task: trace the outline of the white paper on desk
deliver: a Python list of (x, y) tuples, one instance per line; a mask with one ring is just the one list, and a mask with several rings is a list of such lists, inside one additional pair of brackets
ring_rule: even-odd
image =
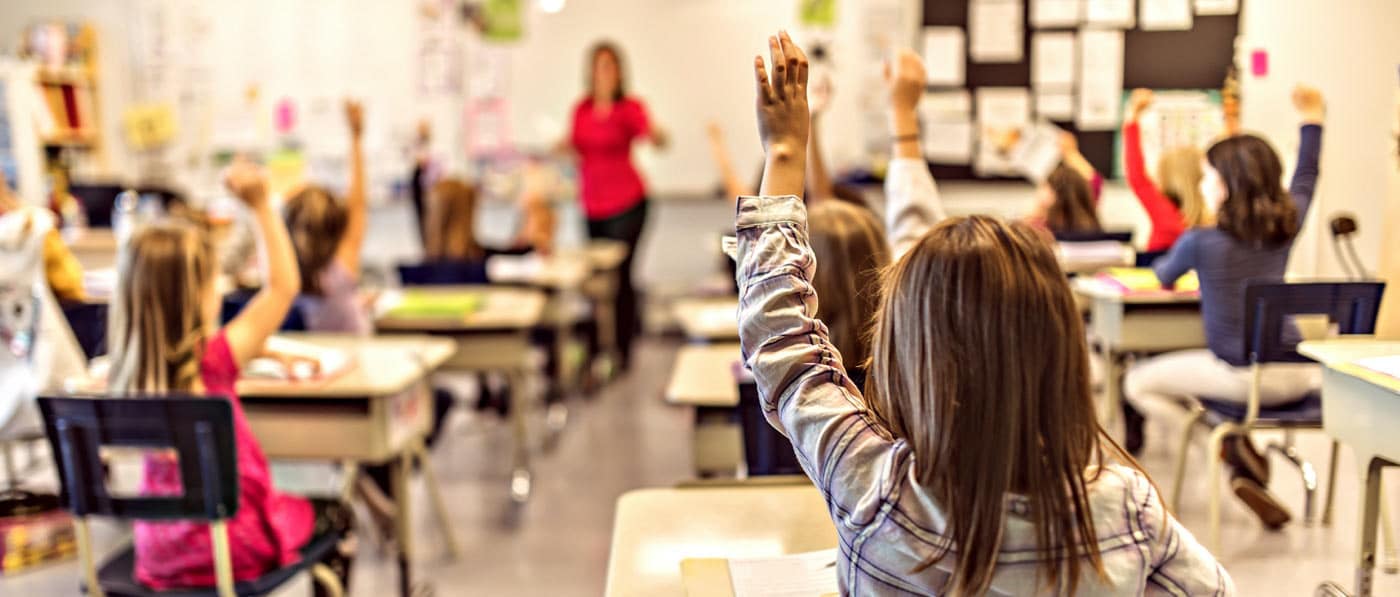
[(1068, 27), (1076, 26), (1081, 22), (1082, 14), (1083, 0), (1030, 0), (1030, 22), (1032, 26), (1037, 28)]
[(1112, 130), (1118, 126), (1122, 97), (1124, 34), (1122, 30), (1104, 29), (1083, 29), (1079, 36), (1079, 66), (1080, 70), (1079, 91), (1076, 122), (1080, 130)]
[(1133, 28), (1135, 24), (1133, 0), (1085, 0), (1085, 22), (1091, 25), (1129, 29)]
[[(350, 356), (346, 351), (322, 347), (277, 336), (266, 339), (263, 350), (264, 354), (273, 355), (253, 359), (243, 368), (242, 377), (251, 378), (293, 381), (305, 381), (330, 377), (345, 371), (351, 364)], [(279, 357), (291, 358), (294, 362), (289, 366)]]
[(1388, 355), (1390, 356), (1371, 357), (1358, 360), (1357, 364), (1367, 369), (1398, 379), (1400, 379), (1400, 355)]
[(968, 21), (970, 42), (969, 53), (975, 62), (1019, 62), (1023, 60), (1023, 7), (1020, 0), (970, 0)]
[(728, 561), (730, 574), (735, 597), (816, 597), (839, 592), (835, 565), (838, 550), (834, 549), (771, 557), (749, 558), (735, 558)]
[(1031, 42), (1032, 84), (1035, 88), (1054, 87), (1065, 89), (1073, 87), (1076, 73), (1075, 34), (1071, 32), (1037, 32), (1032, 34)]
[(1190, 30), (1193, 25), (1193, 13), (1191, 0), (1140, 0), (1139, 13), (1140, 29), (1147, 31), (1176, 30)]
[(928, 86), (962, 86), (965, 81), (965, 50), (966, 44), (964, 30), (958, 27), (925, 27), (923, 34), (923, 56), (926, 68)]
[(977, 148), (974, 170), (980, 175), (1019, 175), (1019, 170), (999, 145), (999, 140), (1009, 132), (1021, 130), (1030, 121), (1030, 92), (1024, 87), (981, 87), (976, 90)]
[(1050, 90), (1036, 89), (1035, 94), (1035, 113), (1038, 117), (1055, 120), (1069, 120), (1073, 119), (1075, 107), (1075, 95), (1069, 91)]
[(1204, 16), (1215, 15), (1230, 15), (1237, 14), (1239, 9), (1239, 0), (1194, 0), (1196, 14)]

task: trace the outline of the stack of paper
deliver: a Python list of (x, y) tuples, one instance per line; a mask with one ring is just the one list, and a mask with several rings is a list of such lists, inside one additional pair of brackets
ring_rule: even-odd
[(1358, 359), (1357, 364), (1369, 370), (1389, 376), (1393, 378), (1400, 379), (1400, 355), (1387, 355), (1389, 356), (1371, 357), (1359, 360)]
[[(1082, 271), (1114, 266), (1129, 265), (1132, 259), (1133, 252), (1122, 243), (1114, 241), (1095, 241), (1093, 242), (1061, 242), (1057, 244), (1057, 253), (1062, 266), (1069, 271)], [(1155, 281), (1155, 273), (1152, 280)]]
[(838, 590), (836, 571), (836, 549), (764, 558), (738, 558), (729, 560), (729, 569), (735, 597), (818, 597), (837, 594)]

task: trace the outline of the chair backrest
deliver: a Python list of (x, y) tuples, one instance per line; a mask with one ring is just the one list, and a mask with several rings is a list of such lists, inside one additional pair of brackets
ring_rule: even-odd
[(1167, 254), (1167, 250), (1160, 250), (1158, 251), (1147, 251), (1137, 252), (1135, 259), (1135, 266), (1140, 268), (1153, 267), (1154, 263), (1161, 257)]
[(109, 306), (106, 302), (61, 302), (61, 308), (79, 346), (88, 360), (101, 356), (107, 352), (107, 333)]
[[(178, 397), (135, 397), (113, 398), (42, 397), (38, 400), (46, 431), (60, 475), (62, 504), (77, 517), (92, 515), (148, 520), (194, 519), (216, 521), (230, 518), (237, 512), (239, 488), (231, 404), (226, 399), (182, 396)], [(118, 447), (173, 450), (178, 459), (183, 493), (177, 496), (119, 497), (109, 493), (101, 452), (102, 447)]]
[(1098, 242), (1109, 241), (1127, 244), (1132, 242), (1133, 231), (1110, 231), (1088, 232), (1079, 232), (1059, 231), (1061, 232), (1054, 232), (1054, 239), (1059, 242)]
[(1343, 335), (1374, 334), (1377, 315), (1385, 286), (1385, 282), (1323, 282), (1291, 283), (1252, 281), (1247, 283), (1245, 295), (1246, 314), (1245, 321), (1246, 357), (1253, 363), (1287, 362), (1312, 362), (1296, 351), (1296, 329), (1291, 320), (1297, 316), (1326, 315), (1331, 323), (1337, 325), (1337, 332)]
[[(226, 294), (223, 298), (220, 314), (220, 325), (225, 325), (240, 313), (257, 291), (245, 290), (237, 290)], [(295, 332), (308, 331), (304, 313), (307, 297), (299, 296), (294, 302), (279, 328), (283, 332)]]
[(489, 283), (485, 261), (466, 261), (444, 260), (442, 261), (428, 261), (416, 264), (399, 264), (398, 269), (402, 285), (410, 286), (484, 284)]

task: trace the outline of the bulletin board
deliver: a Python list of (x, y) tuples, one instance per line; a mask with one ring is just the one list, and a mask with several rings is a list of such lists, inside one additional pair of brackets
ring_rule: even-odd
[[(1234, 64), (1236, 39), (1244, 0), (1240, 0), (1240, 11), (1229, 15), (1194, 15), (1192, 28), (1188, 30), (1162, 31), (1144, 31), (1138, 18), (1133, 28), (1124, 30), (1123, 88), (1125, 92), (1140, 87), (1155, 89), (1220, 89)], [(1005, 86), (1031, 88), (1031, 36), (1036, 31), (1076, 31), (1076, 28), (1033, 28), (1030, 21), (1030, 1), (1024, 0), (1023, 13), (1024, 50), (1021, 62), (985, 63), (973, 61), (970, 55), (965, 55), (965, 88), (974, 95), (977, 88)], [(1117, 130), (1078, 133), (1080, 150), (1099, 171), (1107, 175), (1114, 172)], [(969, 0), (923, 0), (923, 25), (960, 27), (968, 31)], [(931, 164), (932, 173), (939, 179), (957, 180), (997, 179), (978, 176), (970, 165)], [(1077, 132), (1074, 122), (1051, 119), (1056, 125), (1066, 130)]]

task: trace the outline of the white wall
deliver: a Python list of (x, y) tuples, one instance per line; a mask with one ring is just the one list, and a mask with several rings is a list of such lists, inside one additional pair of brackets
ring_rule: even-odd
[(1394, 154), (1395, 92), (1400, 64), (1400, 3), (1395, 0), (1245, 0), (1239, 63), (1248, 66), (1249, 52), (1258, 49), (1268, 50), (1270, 71), (1265, 78), (1255, 78), (1246, 73), (1243, 81), (1243, 126), (1270, 139), (1289, 165), (1296, 158), (1297, 121), (1288, 96), (1293, 84), (1302, 82), (1319, 87), (1327, 97), (1328, 113), (1324, 134), (1320, 184), (1311, 225), (1299, 241), (1291, 262), (1291, 270), (1299, 275), (1337, 276), (1343, 273), (1334, 256), (1326, 226), (1332, 214), (1343, 211), (1355, 213), (1361, 226), (1358, 247), (1370, 270), (1376, 271), (1380, 257), (1387, 202), (1393, 215), (1400, 215), (1400, 183)]

